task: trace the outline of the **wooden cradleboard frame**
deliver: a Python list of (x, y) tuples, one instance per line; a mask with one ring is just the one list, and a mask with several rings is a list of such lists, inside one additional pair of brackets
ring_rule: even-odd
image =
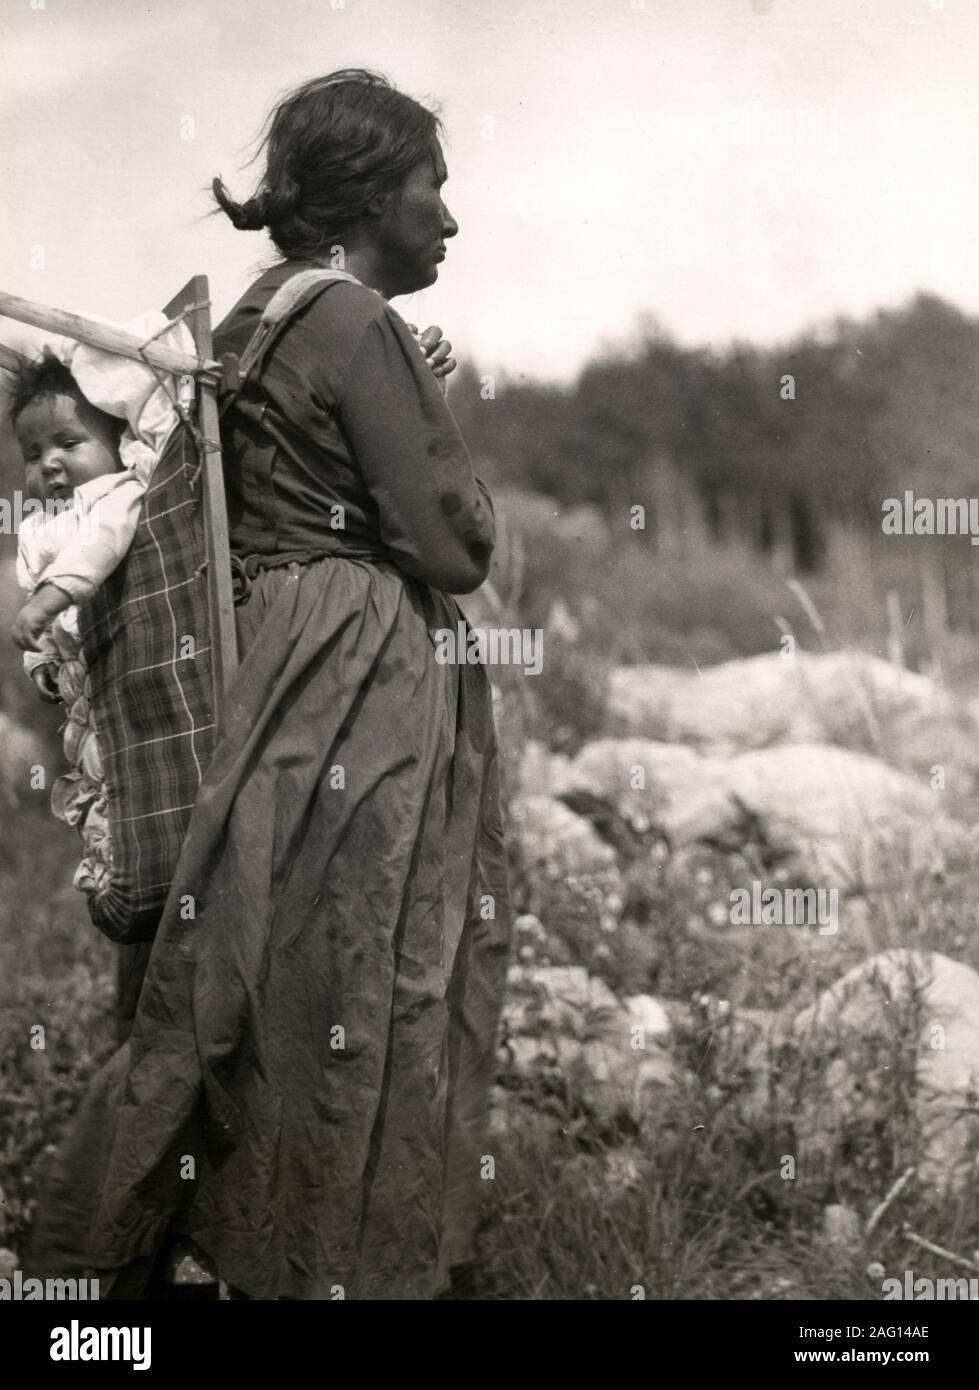
[[(214, 717), (220, 734), (228, 691), (238, 665), (228, 525), (220, 441), (217, 389), (229, 372), (212, 358), (213, 348), (208, 279), (198, 274), (166, 305), (163, 311), (170, 320), (184, 316), (193, 337), (197, 353), (192, 356), (157, 342), (145, 344), (123, 330), (0, 291), (0, 315), (154, 366), (193, 382), (200, 445), (209, 625), (211, 635)], [(1, 344), (0, 365), (13, 365), (21, 355)], [(236, 364), (230, 362), (227, 370), (236, 370)]]
[[(198, 426), (201, 437), (201, 474), (203, 486), (203, 515), (206, 551), (209, 624), (211, 634), (214, 711), (219, 736), (222, 728), (227, 694), (238, 664), (228, 521), (224, 485), (216, 383), (210, 375), (198, 373), (196, 383)], [(206, 362), (212, 358), (213, 348), (208, 279), (203, 274), (193, 277), (163, 310), (170, 320), (185, 315), (200, 359)]]

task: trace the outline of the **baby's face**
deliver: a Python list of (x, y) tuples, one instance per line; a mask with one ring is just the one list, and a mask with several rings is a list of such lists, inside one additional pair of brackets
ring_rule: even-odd
[(93, 479), (122, 468), (117, 445), (122, 424), (80, 399), (66, 394), (39, 397), (27, 405), (16, 420), (16, 435), (25, 463), (28, 495), (45, 501), (70, 499), (75, 488)]

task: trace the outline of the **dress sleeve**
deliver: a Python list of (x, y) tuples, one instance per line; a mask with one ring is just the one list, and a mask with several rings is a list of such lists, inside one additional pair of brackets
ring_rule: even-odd
[(465, 594), (477, 588), (487, 576), (495, 537), (493, 509), (486, 487), (475, 478), (469, 453), (430, 367), (404, 322), (388, 307), (368, 323), (344, 378), (337, 405), (338, 420), (379, 511), (381, 539), (398, 565), (406, 574), (450, 593)]

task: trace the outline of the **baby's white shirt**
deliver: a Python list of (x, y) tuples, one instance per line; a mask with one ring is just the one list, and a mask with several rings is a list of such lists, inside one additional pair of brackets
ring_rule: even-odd
[(24, 665), (29, 674), (40, 664), (62, 659), (65, 650), (64, 637), (68, 637), (68, 650), (78, 650), (79, 637), (77, 604), (90, 598), (121, 561), (135, 536), (142, 500), (156, 461), (153, 452), (136, 440), (122, 445), (120, 454), (131, 466), (93, 479), (75, 489), (69, 506), (52, 511), (34, 511), (23, 519), (19, 532), (17, 578), (22, 591), (31, 596), (43, 582), (53, 582), (75, 601), (53, 619), (53, 646), (42, 639), (42, 652), (25, 652)]

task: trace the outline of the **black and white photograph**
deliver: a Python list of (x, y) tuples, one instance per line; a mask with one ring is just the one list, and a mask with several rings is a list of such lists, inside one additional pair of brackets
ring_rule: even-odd
[(283, 1315), (190, 1312), (203, 1302), (647, 1302), (628, 1325), (719, 1352), (735, 1311), (761, 1365), (939, 1363), (979, 1286), (979, 7), (969, 0), (2, 0), (0, 313), (0, 1296), (7, 1326), (43, 1307), (33, 1350), (44, 1361), (181, 1367), (183, 1329), (234, 1328), (260, 1343)]

